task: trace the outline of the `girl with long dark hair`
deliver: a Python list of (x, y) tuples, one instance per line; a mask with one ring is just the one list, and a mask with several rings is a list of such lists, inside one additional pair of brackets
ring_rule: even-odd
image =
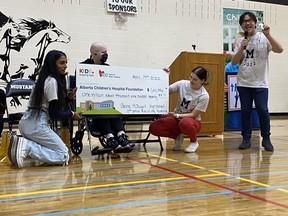
[[(63, 164), (68, 165), (69, 155), (67, 147), (60, 137), (50, 128), (49, 120), (63, 120), (68, 118), (72, 118), (78, 120), (81, 118), (80, 113), (68, 110), (67, 99), (66, 79), (65, 79), (67, 64), (67, 55), (61, 51), (53, 50), (48, 52), (45, 58), (44, 63), (40, 71), (34, 87), (31, 93), (27, 111), (23, 115), (19, 124), (19, 131), (23, 137), (13, 136), (11, 138), (9, 148), (9, 160), (19, 168), (23, 168), (25, 159), (29, 158), (44, 162), (48, 164)], [(76, 89), (74, 89), (71, 97), (75, 97)]]

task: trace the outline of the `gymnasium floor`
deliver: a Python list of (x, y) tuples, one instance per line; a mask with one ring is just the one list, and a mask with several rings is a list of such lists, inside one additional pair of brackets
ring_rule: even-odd
[[(158, 143), (148, 143), (146, 152), (141, 144), (137, 144), (134, 151), (128, 154), (96, 156), (91, 157), (86, 134), (84, 138), (84, 148), (79, 157), (73, 156), (69, 166), (46, 166), (33, 162), (27, 162), (25, 168), (18, 169), (10, 165), (9, 161), (5, 158), (0, 164), (0, 215), (105, 215), (155, 215), (159, 216), (174, 215), (217, 215), (221, 216), (252, 215), (288, 215), (288, 158), (288, 134), (288, 121), (287, 117), (271, 119), (272, 140), (275, 148), (274, 153), (265, 152), (261, 146), (261, 141), (258, 130), (253, 132), (252, 147), (248, 150), (239, 150), (238, 145), (241, 141), (240, 131), (226, 132), (220, 136), (199, 138), (200, 146), (196, 153), (172, 152), (173, 141), (162, 138), (164, 150), (162, 153)], [(98, 140), (93, 137), (93, 145), (98, 145)], [(183, 148), (190, 142), (185, 139)]]

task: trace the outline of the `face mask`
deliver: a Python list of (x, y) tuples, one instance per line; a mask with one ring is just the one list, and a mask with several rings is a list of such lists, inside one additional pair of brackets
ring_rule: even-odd
[(102, 64), (106, 62), (108, 58), (108, 53), (104, 53), (104, 55), (103, 53), (100, 60)]

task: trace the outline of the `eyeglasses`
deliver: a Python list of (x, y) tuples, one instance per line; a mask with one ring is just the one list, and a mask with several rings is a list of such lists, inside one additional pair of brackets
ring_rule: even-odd
[(242, 23), (243, 24), (252, 24), (250, 23), (255, 22), (251, 19), (247, 20), (243, 20)]

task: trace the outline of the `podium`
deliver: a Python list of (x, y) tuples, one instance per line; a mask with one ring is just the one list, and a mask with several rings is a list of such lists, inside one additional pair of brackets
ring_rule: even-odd
[[(224, 129), (224, 78), (225, 54), (198, 53), (194, 52), (181, 52), (173, 62), (170, 67), (169, 84), (171, 84), (179, 80), (189, 80), (191, 73), (192, 69), (198, 66), (202, 66), (206, 68), (209, 72), (208, 80), (208, 84), (204, 85), (205, 89), (208, 91), (210, 98), (208, 107), (205, 113), (201, 114), (201, 121), (202, 127), (200, 132), (198, 136), (218, 135), (223, 133)], [(178, 94), (171, 94), (169, 100), (169, 110), (174, 112), (178, 98)]]

